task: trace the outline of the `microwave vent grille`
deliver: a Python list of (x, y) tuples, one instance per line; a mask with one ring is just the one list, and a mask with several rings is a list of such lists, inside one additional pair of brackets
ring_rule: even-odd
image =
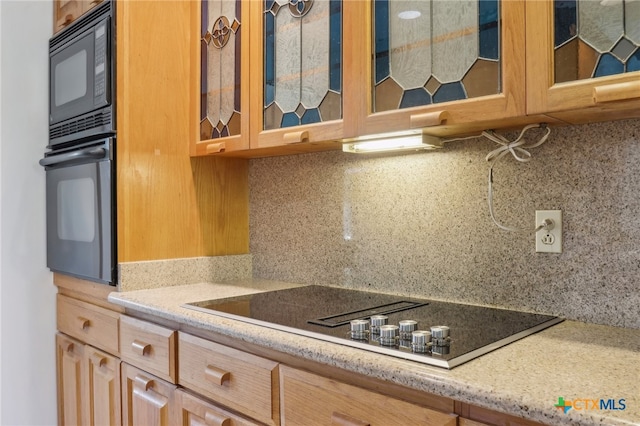
[(77, 119), (64, 122), (50, 127), (50, 139), (52, 140), (66, 136), (80, 133), (89, 130), (104, 127), (111, 127), (111, 113), (110, 109), (105, 109), (93, 114), (88, 114)]

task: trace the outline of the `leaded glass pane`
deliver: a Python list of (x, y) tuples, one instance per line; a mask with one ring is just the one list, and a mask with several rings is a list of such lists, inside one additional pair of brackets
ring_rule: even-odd
[(241, 38), (240, 23), (241, 0), (209, 0), (201, 2), (202, 20), (201, 90), (203, 98), (201, 116), (201, 140), (238, 135), (240, 131), (239, 121), (241, 112), (240, 99), (240, 68), (241, 64), (240, 47)]
[(636, 71), (634, 55), (640, 50), (640, 3), (636, 0), (554, 0), (555, 56), (555, 82), (559, 83)]
[(374, 0), (373, 47), (375, 54), (372, 62), (374, 79), (373, 108), (374, 112), (411, 107), (500, 93), (501, 88), (500, 63), (500, 4), (498, 0)]
[[(264, 120), (264, 130), (314, 123), (341, 118), (342, 54), (342, 9), (340, 0), (277, 0), (264, 2), (264, 20), (265, 29), (264, 40), (264, 71), (265, 75)], [(338, 103), (335, 97), (328, 94), (338, 95)]]

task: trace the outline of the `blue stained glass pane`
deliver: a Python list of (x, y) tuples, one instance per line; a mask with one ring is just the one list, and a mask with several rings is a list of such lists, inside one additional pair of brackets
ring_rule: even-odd
[(314, 108), (306, 111), (301, 118), (301, 124), (309, 124), (316, 123), (321, 121), (321, 117), (320, 116), (318, 108)]
[(423, 88), (418, 88), (405, 91), (400, 104), (400, 108), (405, 108), (424, 105), (431, 104), (432, 100), (430, 94)]
[(627, 61), (627, 72), (629, 72), (640, 71), (640, 49), (638, 49)]
[(389, 41), (389, 9), (388, 0), (377, 0), (374, 2), (375, 26), (375, 84), (377, 84), (389, 76), (390, 72)]
[(577, 34), (577, 9), (576, 0), (554, 0), (554, 27), (555, 47), (558, 47), (570, 39)]
[(439, 88), (433, 96), (433, 102), (436, 103), (459, 100), (467, 97), (463, 87), (462, 83), (458, 82), (444, 84)]
[(302, 14), (302, 13), (304, 10), (305, 5), (304, 4), (301, 0), (300, 2), (298, 2), (296, 7), (297, 7), (298, 12)]
[(300, 125), (300, 120), (298, 116), (294, 113), (290, 112), (283, 115), (281, 128), (297, 126)]
[(273, 4), (275, 0), (265, 0), (265, 11), (266, 11), (270, 10), (273, 6)]
[(610, 75), (619, 74), (624, 72), (624, 65), (616, 58), (612, 54), (606, 53), (601, 56), (601, 57), (596, 68), (594, 75), (596, 77), (606, 76)]
[(478, 5), (479, 25), (479, 43), (480, 57), (490, 59), (499, 59), (499, 25), (498, 0), (480, 0)]
[[(275, 27), (275, 18), (273, 14), (268, 11), (265, 14), (265, 44), (264, 73), (265, 77), (264, 100), (264, 105), (267, 106), (275, 101)], [(273, 1), (266, 1), (267, 6)]]
[(342, 16), (341, 12), (342, 0), (331, 0), (330, 5), (330, 42), (329, 49), (330, 71), (330, 90), (341, 92), (341, 76), (342, 54), (341, 50), (342, 34)]

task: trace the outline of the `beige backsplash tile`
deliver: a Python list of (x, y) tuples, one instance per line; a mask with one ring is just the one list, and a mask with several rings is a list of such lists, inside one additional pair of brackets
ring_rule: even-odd
[(497, 146), (483, 138), (448, 143), (444, 150), (406, 155), (375, 157), (329, 152), (250, 160), (250, 247), (255, 277), (312, 284), (341, 286), (554, 314), (571, 319), (640, 329), (640, 119), (552, 129), (548, 143), (532, 150), (533, 160), (522, 164), (507, 156), (494, 169), (495, 215), (508, 226), (534, 227), (535, 210), (562, 209), (564, 217), (563, 254), (536, 253), (533, 235), (508, 233), (492, 224), (487, 205), (487, 182), (489, 166), (484, 157)]
[(252, 255), (232, 255), (230, 256), (220, 256), (174, 259), (123, 263), (119, 264), (119, 274), (120, 278), (118, 287), (119, 291), (126, 291), (147, 289), (206, 282), (219, 282), (248, 279), (252, 278)]

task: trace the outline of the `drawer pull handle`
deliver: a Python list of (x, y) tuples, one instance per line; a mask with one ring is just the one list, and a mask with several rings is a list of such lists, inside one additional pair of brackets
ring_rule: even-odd
[(141, 356), (144, 356), (149, 354), (151, 350), (151, 345), (140, 341), (138, 340), (134, 340), (131, 344), (132, 348), (134, 352)]
[(66, 14), (64, 18), (63, 24), (66, 25), (70, 23), (74, 20), (74, 18), (73, 14)]
[(226, 150), (226, 144), (223, 142), (219, 143), (211, 143), (206, 146), (206, 152), (207, 154), (211, 154), (223, 152)]
[(285, 144), (301, 143), (310, 141), (309, 140), (309, 132), (307, 131), (301, 131), (297, 132), (293, 132), (285, 133), (283, 137), (283, 140)]
[(104, 366), (107, 362), (107, 358), (97, 353), (94, 353), (92, 357), (93, 361), (93, 363), (100, 367)]
[(82, 317), (77, 317), (78, 323), (81, 329), (84, 330), (90, 327), (91, 323), (90, 320)]
[(414, 114), (410, 116), (410, 128), (419, 128), (436, 126), (440, 125), (445, 124), (449, 116), (448, 111), (442, 110), (428, 113), (420, 114)]
[(153, 380), (141, 375), (136, 375), (133, 382), (139, 385), (146, 391), (150, 389), (153, 385)]
[(593, 89), (593, 99), (595, 103), (602, 103), (640, 98), (640, 81), (626, 82), (594, 87)]
[(230, 379), (230, 373), (212, 366), (208, 365), (205, 370), (205, 376), (207, 380), (211, 382), (219, 385), (223, 385), (227, 381)]
[(205, 414), (205, 421), (206, 425), (211, 426), (231, 426), (231, 419), (225, 416), (222, 416), (215, 412), (207, 411)]
[(353, 417), (337, 412), (333, 412), (331, 418), (331, 426), (370, 426), (369, 422), (362, 421)]

